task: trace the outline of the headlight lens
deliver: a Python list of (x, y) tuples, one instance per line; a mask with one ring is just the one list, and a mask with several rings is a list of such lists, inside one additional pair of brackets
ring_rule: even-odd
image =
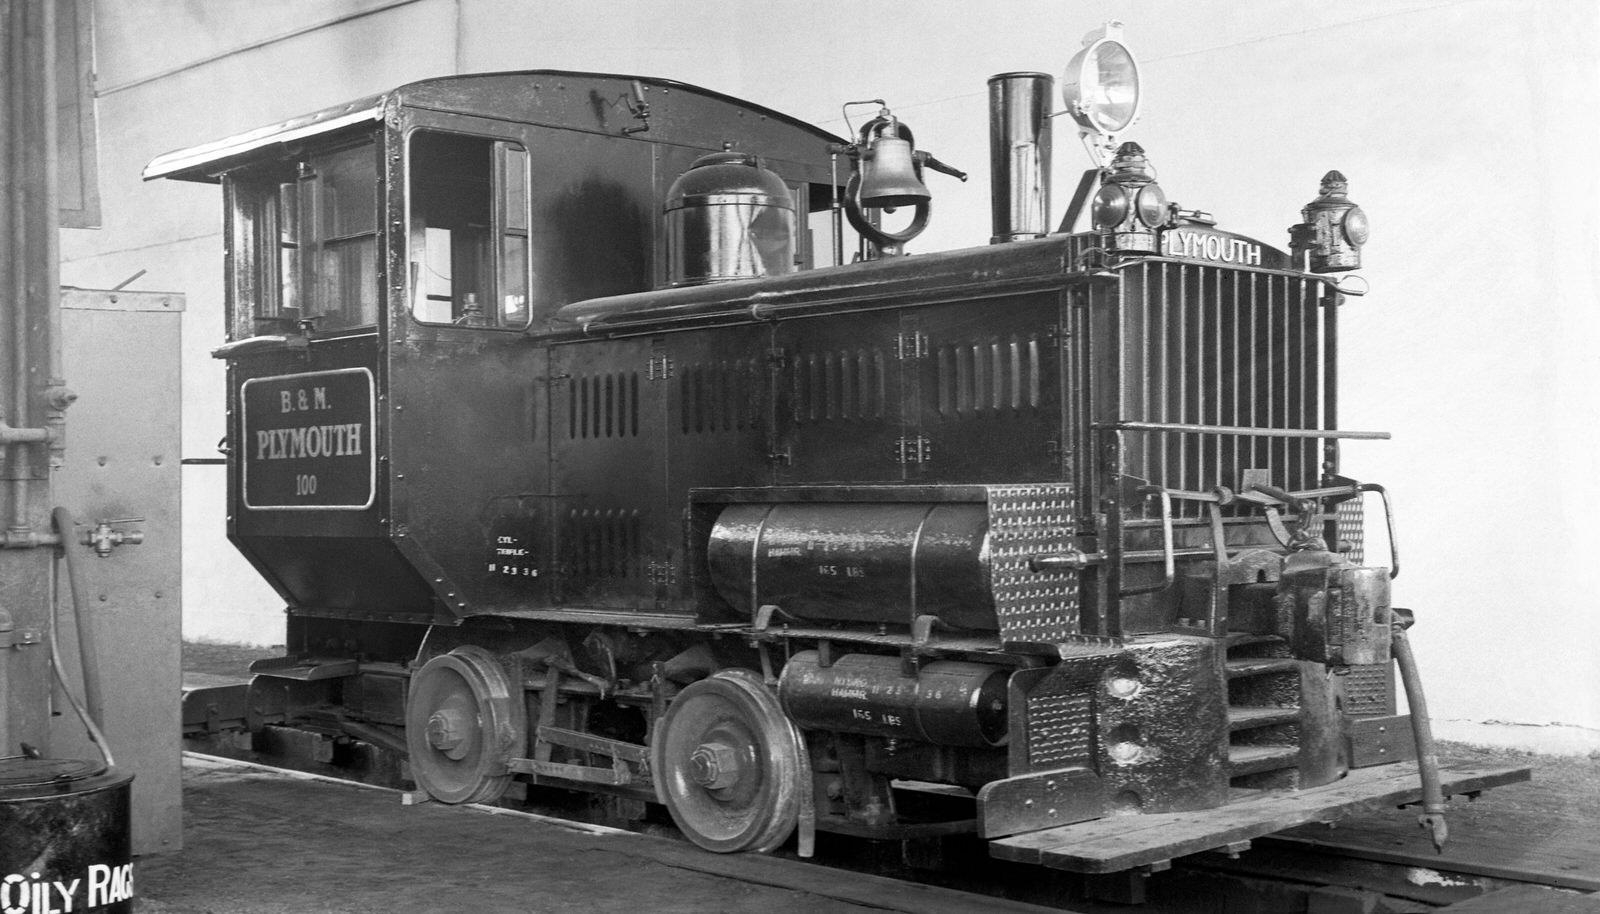
[(1138, 66), (1131, 53), (1121, 42), (1108, 38), (1103, 38), (1092, 43), (1072, 58), (1063, 77), (1063, 97), (1068, 110), (1079, 125), (1099, 135), (1114, 135), (1127, 128), (1137, 116), (1140, 98)]

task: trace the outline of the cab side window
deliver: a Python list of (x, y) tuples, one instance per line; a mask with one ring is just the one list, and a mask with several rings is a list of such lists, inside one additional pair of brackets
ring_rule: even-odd
[(432, 131), (417, 131), (410, 137), (408, 202), (409, 264), (412, 314), (421, 323), (523, 330), (529, 322), (529, 258), (528, 159), (526, 149), (515, 143)]
[[(316, 272), (311, 288), (313, 313), (320, 318), (315, 329), (326, 331), (376, 324), (378, 289), (377, 260), (377, 188), (376, 155), (373, 146), (365, 145), (313, 158), (300, 169), (297, 224), (305, 253), (301, 255)], [(314, 223), (307, 225), (308, 214)]]

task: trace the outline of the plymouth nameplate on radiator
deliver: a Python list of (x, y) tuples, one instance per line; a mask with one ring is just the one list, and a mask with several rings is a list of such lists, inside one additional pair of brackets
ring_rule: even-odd
[(241, 483), (245, 507), (257, 510), (363, 510), (372, 506), (375, 495), (374, 411), (373, 376), (365, 367), (332, 371), (256, 378), (246, 381), (241, 388), (242, 432), (240, 441)]

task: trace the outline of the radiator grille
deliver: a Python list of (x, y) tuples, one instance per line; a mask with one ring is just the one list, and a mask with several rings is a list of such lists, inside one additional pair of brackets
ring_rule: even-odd
[[(1315, 429), (1320, 427), (1323, 367), (1319, 299), (1311, 282), (1297, 277), (1203, 265), (1151, 261), (1126, 269), (1120, 304), (1121, 380), (1117, 414), (1120, 421), (1265, 429)], [(1237, 487), (1245, 469), (1269, 469), (1274, 484), (1292, 489), (1312, 488), (1318, 482), (1321, 440), (1206, 431), (1132, 430), (1126, 431), (1127, 473), (1176, 490), (1205, 491), (1219, 485)], [(1202, 506), (1191, 502), (1181, 507), (1186, 516), (1199, 516)]]

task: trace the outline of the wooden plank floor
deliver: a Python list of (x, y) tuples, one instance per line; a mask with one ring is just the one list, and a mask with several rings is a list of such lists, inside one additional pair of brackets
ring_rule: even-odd
[(1532, 785), (1488, 793), (1476, 802), (1453, 801), (1449, 812), (1450, 838), (1442, 855), (1437, 855), (1416, 825), (1414, 816), (1361, 816), (1341, 821), (1337, 827), (1304, 826), (1262, 840), (1258, 846), (1291, 849), (1325, 856), (1422, 866), (1459, 874), (1511, 881), (1530, 882), (1582, 891), (1600, 891), (1600, 759), (1544, 760)]
[[(1215, 809), (1194, 812), (1121, 816), (999, 839), (990, 844), (991, 855), (999, 858), (1090, 874), (1113, 873), (1224, 847), (1311, 823), (1333, 821), (1417, 800), (1421, 792), (1415, 770), (1404, 764), (1356, 770), (1334, 784), (1300, 791), (1270, 793)], [(1459, 794), (1529, 780), (1529, 768), (1490, 766), (1460, 763), (1441, 765), (1441, 776), (1446, 794)], [(1414, 826), (1415, 817), (1405, 816)]]
[(1440, 910), (1452, 914), (1551, 914), (1595, 914), (1600, 911), (1600, 899), (1566, 892), (1541, 886), (1524, 885), (1508, 887), (1479, 897), (1451, 905)]

